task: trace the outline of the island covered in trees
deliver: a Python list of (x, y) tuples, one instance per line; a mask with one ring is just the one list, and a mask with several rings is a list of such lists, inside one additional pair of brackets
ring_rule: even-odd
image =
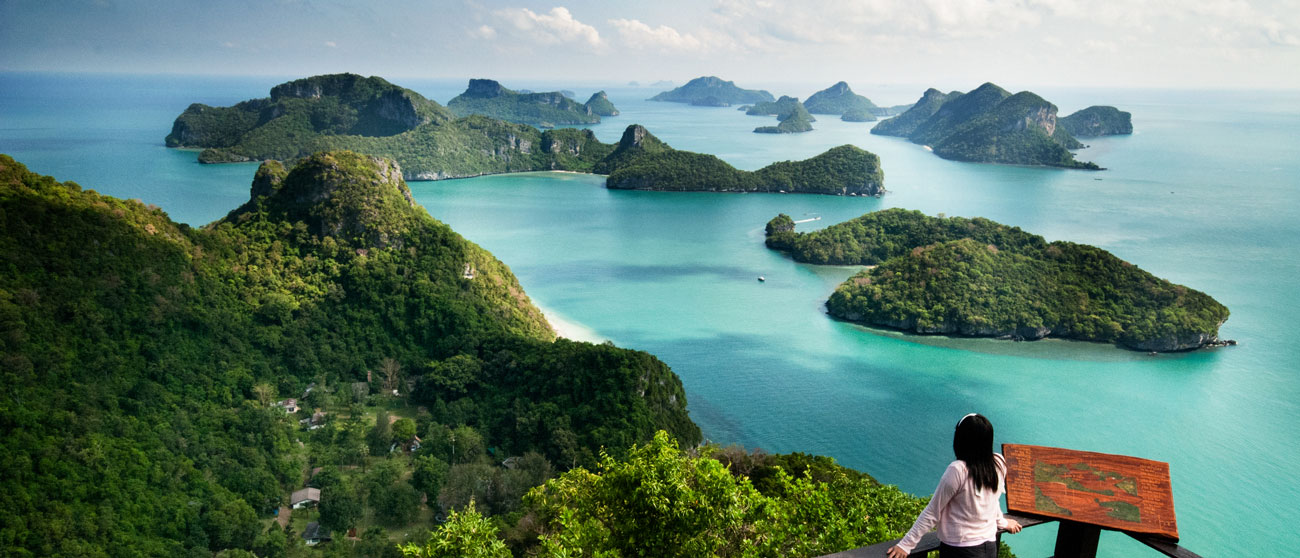
[(815, 119), (798, 99), (790, 96), (782, 96), (777, 101), (757, 103), (748, 107), (746, 111), (746, 115), (775, 115), (780, 123), (776, 126), (762, 126), (754, 129), (754, 133), (796, 133), (812, 131), (813, 128), (811, 124)]
[[(768, 192), (801, 192), (846, 195), (878, 195), (884, 191), (878, 157), (855, 147), (843, 146), (803, 162), (778, 162), (756, 172), (739, 171), (714, 156), (673, 150), (639, 125), (628, 126), (620, 143), (601, 143), (590, 130), (566, 129), (545, 130), (479, 115), (457, 118), (448, 109), (409, 90), (391, 84), (380, 78), (341, 74), (295, 80), (272, 88), (272, 98), (247, 101), (228, 108), (192, 105), (176, 119), (166, 140), (167, 146), (201, 148), (200, 162), (227, 162), (271, 159), (291, 162), (323, 150), (344, 149), (397, 160), (406, 180), (431, 180), (511, 172), (561, 170), (609, 175), (607, 187), (624, 189)], [(598, 108), (602, 95), (592, 96)]]
[(465, 92), (449, 101), (447, 107), (457, 116), (483, 115), (505, 121), (549, 128), (558, 125), (593, 124), (601, 122), (601, 116), (611, 116), (619, 114), (602, 90), (596, 94), (585, 104), (578, 103), (561, 92), (526, 93), (513, 91), (490, 79), (471, 79)]
[(1063, 241), (1047, 242), (1043, 237), (982, 218), (930, 217), (916, 211), (889, 208), (813, 232), (797, 233), (792, 219), (782, 213), (766, 226), (766, 245), (789, 253), (796, 262), (872, 266), (841, 283), (825, 304), (830, 315), (847, 320), (915, 332), (1023, 339), (1055, 337), (1112, 343), (1131, 349), (1150, 351), (1181, 351), (1219, 343), (1218, 328), (1229, 317), (1228, 309), (1204, 293), (1156, 277), (1100, 248)]
[(1112, 106), (1091, 106), (1060, 119), (1060, 124), (1071, 134), (1077, 137), (1096, 137), (1112, 135), (1128, 135), (1133, 133), (1133, 128), (1131, 120), (1131, 113), (1120, 110)]
[(808, 111), (813, 114), (841, 115), (849, 115), (848, 121), (871, 121), (878, 120), (874, 112), (879, 108), (866, 97), (855, 94), (846, 82), (841, 81), (828, 88), (818, 92), (808, 97), (804, 104)]
[(712, 155), (675, 150), (637, 124), (626, 129), (615, 150), (595, 166), (593, 172), (609, 174), (605, 187), (616, 189), (734, 192), (808, 193), (856, 196), (878, 196), (884, 192), (883, 175), (878, 156), (852, 145), (843, 145), (806, 160), (777, 162), (752, 172), (739, 170)]
[(726, 81), (714, 76), (706, 76), (693, 79), (686, 84), (671, 90), (662, 92), (650, 98), (651, 101), (660, 101), (686, 103), (707, 106), (723, 106), (772, 102), (774, 98), (768, 91), (742, 89), (730, 81)]
[(1063, 125), (1058, 125), (1057, 107), (1031, 92), (1025, 91), (1013, 94), (991, 83), (986, 83), (969, 93), (953, 92), (945, 94), (934, 89), (928, 89), (913, 107), (899, 116), (880, 122), (870, 131), (874, 134), (903, 137), (914, 143), (928, 146), (937, 156), (958, 161), (1049, 166), (1094, 170), (1101, 169), (1095, 163), (1076, 161), (1072, 151), (1083, 147)]
[[(111, 197), (33, 172), (0, 154), (0, 266), (0, 344), (7, 398), (22, 404), (0, 406), (4, 477), (12, 482), (0, 494), (0, 540), (17, 555), (248, 556), (267, 558), (320, 556), (319, 541), (329, 556), (399, 557), (398, 541), (429, 542), (404, 547), (408, 556), (461, 555), (500, 557), (603, 552), (668, 556), (817, 556), (902, 536), (925, 502), (822, 457), (700, 446), (701, 433), (688, 415), (681, 381), (661, 360), (641, 351), (558, 339), (505, 264), (433, 218), (414, 202), (395, 161), (343, 151), (317, 153), (288, 168), (271, 160), (258, 168), (247, 203), (201, 229), (173, 222), (157, 207)], [(661, 486), (654, 500), (636, 487)]]

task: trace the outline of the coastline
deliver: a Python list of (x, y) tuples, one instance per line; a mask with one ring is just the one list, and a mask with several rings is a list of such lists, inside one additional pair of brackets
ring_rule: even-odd
[(600, 335), (594, 330), (582, 324), (568, 319), (548, 308), (538, 305), (534, 300), (534, 304), (540, 310), (558, 337), (580, 342), (601, 343), (609, 340)]

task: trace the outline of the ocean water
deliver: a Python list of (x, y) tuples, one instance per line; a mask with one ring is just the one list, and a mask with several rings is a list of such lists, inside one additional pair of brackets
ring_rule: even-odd
[[(1110, 170), (1089, 172), (947, 162), (903, 140), (868, 135), (866, 124), (819, 116), (813, 133), (775, 136), (749, 133), (775, 119), (747, 116), (733, 109), (644, 102), (656, 90), (589, 84), (505, 83), (515, 88), (574, 89), (581, 100), (603, 87), (623, 114), (592, 127), (603, 141), (615, 141), (628, 123), (640, 123), (674, 147), (716, 154), (742, 169), (809, 156), (848, 142), (881, 155), (889, 193), (880, 198), (608, 191), (601, 177), (563, 173), (532, 173), (410, 184), (424, 208), (510, 265), (533, 300), (569, 330), (657, 354), (683, 378), (692, 416), (712, 441), (778, 452), (801, 451), (828, 455), (913, 493), (929, 494), (950, 458), (952, 424), (966, 412), (979, 411), (995, 422), (998, 443), (1027, 443), (1131, 455), (1169, 462), (1182, 544), (1205, 557), (1300, 546), (1300, 485), (1293, 476), (1300, 458), (1300, 348), (1286, 334), (1300, 306), (1300, 133), (1300, 92), (1035, 90), (1067, 113), (1092, 104), (1112, 104), (1134, 113), (1134, 136), (1095, 139), (1078, 155)], [(888, 206), (995, 219), (1048, 237), (1098, 245), (1162, 277), (1207, 292), (1232, 310), (1220, 336), (1239, 340), (1239, 347), (1153, 356), (1096, 344), (1050, 340), (1028, 343), (913, 336), (834, 321), (825, 316), (822, 301), (857, 268), (801, 265), (762, 247), (763, 225), (779, 212), (821, 220), (800, 225), (801, 230), (825, 226)], [(199, 166), (195, 153), (163, 148), (173, 118), (191, 102), (225, 105), (266, 94), (276, 78), (0, 74), (0, 148), (34, 170), (113, 195), (159, 204), (175, 219), (197, 225), (216, 219), (246, 200), (254, 165)], [(1022, 557), (1050, 556), (1056, 528), (1049, 524), (1006, 538)], [(462, 81), (392, 80), (444, 103), (465, 87)], [(1102, 535), (1100, 556), (1151, 556), (1155, 553), (1119, 533)], [(921, 91), (857, 89), (882, 105), (914, 100)], [(825, 84), (769, 84), (771, 92), (805, 97)]]

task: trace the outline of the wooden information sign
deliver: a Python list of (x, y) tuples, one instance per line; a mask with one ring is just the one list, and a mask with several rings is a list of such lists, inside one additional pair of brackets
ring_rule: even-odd
[(1178, 541), (1168, 463), (1124, 456), (1031, 445), (1003, 444), (1008, 469), (1006, 477), (1007, 507), (1010, 512), (1030, 514), (1077, 522), (1125, 532), (1155, 535)]

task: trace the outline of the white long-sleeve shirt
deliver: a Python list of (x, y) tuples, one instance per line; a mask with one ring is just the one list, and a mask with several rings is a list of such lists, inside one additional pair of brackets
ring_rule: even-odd
[(1004, 490), (1005, 467), (1003, 457), (999, 454), (993, 454), (998, 473), (997, 490), (976, 490), (970, 478), (965, 461), (955, 460), (949, 464), (941, 478), (929, 503), (917, 519), (907, 534), (897, 545), (910, 554), (924, 534), (938, 525), (938, 538), (946, 545), (959, 547), (972, 546), (996, 540), (997, 530), (1006, 526), (1006, 521), (1002, 515), (999, 500)]

